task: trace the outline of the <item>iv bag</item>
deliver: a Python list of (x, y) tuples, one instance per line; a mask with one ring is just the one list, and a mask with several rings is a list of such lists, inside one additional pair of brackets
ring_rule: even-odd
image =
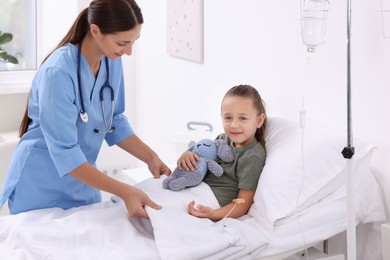
[(314, 52), (317, 46), (325, 42), (328, 16), (329, 2), (328, 0), (301, 0), (301, 35), (303, 43), (307, 46), (307, 52)]

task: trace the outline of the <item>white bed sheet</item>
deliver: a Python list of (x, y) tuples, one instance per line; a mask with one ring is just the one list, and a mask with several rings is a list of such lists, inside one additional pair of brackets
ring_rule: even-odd
[[(0, 217), (0, 259), (37, 259), (57, 260), (80, 259), (149, 259), (158, 259), (158, 254), (153, 237), (149, 236), (130, 222), (124, 209), (121, 205), (110, 202), (106, 202), (89, 206), (65, 210), (59, 208), (36, 210), (12, 216)], [(145, 248), (145, 250), (134, 250), (139, 248)]]
[(162, 206), (162, 210), (147, 209), (153, 228), (153, 232), (161, 259), (239, 259), (247, 255), (256, 250), (259, 250), (265, 246), (267, 242), (264, 236), (259, 235), (257, 230), (253, 229), (253, 226), (245, 222), (235, 219), (228, 218), (218, 222), (214, 222), (208, 219), (193, 217), (187, 213), (187, 207), (189, 202), (194, 199), (196, 203), (207, 205), (214, 208), (219, 207), (218, 202), (210, 188), (207, 184), (203, 183), (190, 189), (185, 189), (178, 192), (173, 191), (162, 188), (162, 183), (165, 176), (158, 180), (150, 178), (136, 185), (149, 195), (151, 199)]
[(197, 218), (189, 215), (186, 208), (189, 202), (194, 199), (199, 203), (207, 204), (213, 207), (218, 207), (218, 203), (209, 186), (203, 183), (193, 188), (175, 192), (161, 188), (163, 178), (157, 180), (151, 178), (137, 185), (142, 189), (155, 201), (164, 207), (160, 210), (156, 210), (146, 207), (150, 220), (135, 218), (129, 218), (124, 203), (120, 201), (116, 203), (108, 202), (66, 210), (57, 208), (37, 210), (10, 216), (0, 217), (0, 259), (52, 259), (61, 260), (70, 259), (74, 260), (119, 259), (236, 259), (244, 257), (266, 245), (266, 240), (260, 236), (256, 230), (246, 223), (236, 219), (226, 219), (219, 223), (215, 223), (208, 219)]
[[(147, 208), (153, 227), (148, 220), (127, 217), (127, 212), (122, 202), (117, 203), (107, 202), (68, 210), (56, 209), (37, 210), (12, 216), (0, 217), (0, 259), (84, 259), (202, 259), (282, 259), (281, 256), (288, 256), (312, 244), (326, 239), (346, 229), (346, 213), (345, 188), (341, 187), (330, 196), (307, 209), (298, 213), (276, 226), (272, 232), (262, 226), (252, 217), (242, 220), (228, 219), (216, 224), (206, 219), (200, 219), (189, 216), (186, 212), (186, 205), (191, 198), (201, 203), (216, 206), (216, 200), (208, 186), (203, 184), (179, 193), (161, 189), (161, 180), (149, 179), (139, 184), (154, 200), (163, 205), (163, 209), (158, 211)], [(359, 192), (356, 205), (358, 222), (382, 222), (385, 218), (379, 188), (371, 174), (366, 174), (357, 182)]]

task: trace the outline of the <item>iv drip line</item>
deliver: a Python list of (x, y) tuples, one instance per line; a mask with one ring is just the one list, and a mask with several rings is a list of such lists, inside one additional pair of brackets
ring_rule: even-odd
[[(303, 79), (302, 98), (301, 108), (299, 112), (301, 135), (301, 161), (302, 175), (300, 187), (295, 207), (295, 214), (298, 214), (298, 206), (300, 198), (302, 194), (305, 181), (305, 147), (304, 138), (305, 136), (304, 131), (306, 123), (306, 114), (305, 105), (306, 93), (309, 86), (311, 55), (314, 53), (317, 46), (325, 42), (328, 14), (329, 0), (301, 0), (301, 35), (303, 43), (307, 46), (306, 51), (307, 56), (306, 59), (306, 72)], [(297, 222), (301, 232), (304, 244), (306, 246), (306, 239), (305, 234), (303, 231), (298, 217)], [(307, 247), (304, 254), (306, 259), (309, 260), (309, 253)]]
[[(296, 209), (298, 208), (298, 204), (301, 196), (305, 180), (304, 179), (306, 175), (305, 172), (305, 166), (304, 143), (304, 131), (306, 118), (305, 104), (305, 100), (306, 92), (308, 88), (308, 78), (311, 58), (311, 54), (314, 53), (308, 51), (306, 61), (307, 61), (306, 66), (306, 72), (304, 76), (303, 84), (301, 109), (300, 110), (300, 117), (301, 139), (301, 159), (302, 175), (299, 192), (297, 198), (295, 208)], [(301, 232), (304, 246), (305, 245), (307, 245), (306, 240), (305, 234), (302, 228), (298, 217), (297, 219), (297, 223)], [(304, 254), (306, 259), (307, 260), (309, 260), (309, 253), (307, 247)], [(295, 214), (298, 214), (298, 211), (296, 211)]]
[(305, 102), (306, 94), (308, 87), (308, 82), (309, 72), (311, 57), (312, 52), (307, 52), (306, 62), (307, 60), (306, 67), (306, 73), (304, 77), (303, 88), (302, 98), (302, 102), (300, 112), (300, 127), (303, 129), (305, 126), (306, 117)]

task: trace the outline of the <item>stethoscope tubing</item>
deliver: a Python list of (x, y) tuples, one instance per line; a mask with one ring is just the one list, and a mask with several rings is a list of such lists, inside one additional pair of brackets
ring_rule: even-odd
[[(105, 84), (101, 88), (99, 93), (100, 101), (101, 101), (103, 121), (106, 129), (102, 131), (96, 128), (94, 130), (95, 134), (96, 133), (104, 134), (113, 132), (116, 129), (112, 125), (114, 113), (114, 108), (115, 104), (114, 97), (114, 92), (113, 88), (109, 84), (109, 64), (108, 59), (109, 58), (105, 57), (106, 64), (107, 78)], [(81, 107), (80, 112), (80, 117), (83, 122), (88, 123), (88, 115), (85, 109), (84, 101), (82, 92), (81, 81), (81, 70), (80, 66), (81, 62), (81, 52), (82, 40), (79, 44), (78, 56), (77, 67), (77, 74), (78, 86), (80, 98), (80, 103)], [(107, 126), (107, 119), (105, 115), (104, 96), (104, 90), (108, 88), (110, 92), (111, 102), (111, 110), (110, 121)]]
[[(111, 103), (111, 108), (110, 122), (108, 126), (107, 125), (107, 120), (105, 116), (103, 116), (104, 126), (105, 124), (106, 130), (107, 131), (101, 131), (97, 129), (94, 130), (94, 132), (96, 132), (95, 130), (98, 130), (98, 133), (104, 133), (102, 134), (109, 133), (110, 133), (115, 130), (115, 128), (110, 126), (112, 126), (113, 117), (113, 113), (114, 101), (112, 98)], [(102, 112), (103, 115), (105, 115), (104, 102), (105, 101), (101, 100)]]
[(78, 90), (79, 88), (80, 102), (81, 107), (80, 111), (80, 115), (83, 114), (85, 114), (85, 108), (83, 100), (84, 100), (83, 97), (81, 85), (81, 79), (80, 81), (81, 75), (81, 71), (80, 67), (81, 59), (81, 50), (82, 40), (79, 45), (78, 57), (77, 70)]

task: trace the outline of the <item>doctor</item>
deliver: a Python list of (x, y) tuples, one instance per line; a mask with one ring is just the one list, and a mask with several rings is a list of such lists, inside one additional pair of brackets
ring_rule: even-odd
[(12, 160), (4, 187), (0, 197), (0, 206), (8, 199), (9, 213), (14, 214), (36, 209), (55, 207), (66, 209), (101, 202), (100, 189), (116, 195), (124, 200), (129, 216), (148, 217), (144, 208), (145, 204), (156, 209), (160, 208), (141, 190), (110, 178), (95, 168), (95, 162), (104, 139), (110, 146), (117, 145), (145, 163), (155, 178), (159, 178), (161, 174), (171, 174), (170, 170), (151, 149), (136, 136), (123, 113), (125, 109), (125, 93), (121, 58), (124, 54), (131, 55), (134, 42), (139, 38), (143, 19), (141, 11), (136, 2), (132, 0), (93, 0), (88, 7), (81, 12), (67, 34), (54, 51), (47, 57), (34, 78), (25, 117), (22, 122), (20, 132), (21, 139)]

